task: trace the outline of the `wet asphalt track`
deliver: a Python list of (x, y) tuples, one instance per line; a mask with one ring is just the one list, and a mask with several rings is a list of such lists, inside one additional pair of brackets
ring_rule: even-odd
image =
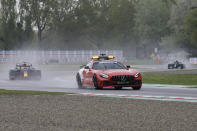
[(127, 95), (136, 95), (157, 96), (163, 96), (182, 97), (192, 97), (197, 98), (197, 89), (180, 87), (176, 86), (158, 85), (156, 85), (144, 84), (141, 90), (139, 91), (135, 91), (130, 88), (124, 88), (121, 90), (108, 89), (100, 90), (96, 90), (92, 88), (82, 89), (78, 89), (75, 79), (76, 71), (49, 71), (45, 72), (42, 72), (42, 80), (40, 81), (12, 81), (8, 80), (8, 76), (7, 72), (4, 72), (0, 74), (0, 87), (1, 89), (14, 90), (30, 90), (41, 91), (60, 92), (81, 93), (89, 93), (106, 94)]

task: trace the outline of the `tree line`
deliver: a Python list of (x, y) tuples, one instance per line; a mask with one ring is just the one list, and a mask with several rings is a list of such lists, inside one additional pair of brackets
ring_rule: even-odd
[(169, 48), (172, 49), (175, 47), (190, 49), (197, 49), (197, 7), (196, 9), (197, 3), (193, 0), (0, 0), (1, 1), (0, 6), (1, 6), (0, 13), (0, 49), (4, 50), (21, 49), (77, 49), (117, 49), (130, 50), (134, 49), (138, 46), (149, 47), (155, 47), (165, 49)]

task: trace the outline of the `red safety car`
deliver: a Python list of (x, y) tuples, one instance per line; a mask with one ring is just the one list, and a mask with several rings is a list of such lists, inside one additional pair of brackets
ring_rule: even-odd
[(103, 89), (103, 87), (113, 87), (116, 89), (122, 89), (122, 87), (131, 87), (135, 90), (140, 90), (142, 85), (142, 78), (140, 73), (135, 70), (131, 69), (130, 70), (130, 66), (125, 66), (121, 63), (117, 61), (114, 60), (115, 57), (113, 56), (107, 56), (103, 54), (99, 55), (101, 56), (93, 56), (92, 59), (87, 65), (81, 66), (81, 68), (78, 72), (76, 76), (77, 83), (79, 88), (90, 87), (95, 87), (95, 89)]

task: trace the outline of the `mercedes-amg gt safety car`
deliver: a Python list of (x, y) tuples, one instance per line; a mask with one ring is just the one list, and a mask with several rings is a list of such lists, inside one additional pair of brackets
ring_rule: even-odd
[(25, 62), (19, 64), (18, 65), (17, 63), (15, 69), (11, 69), (9, 72), (9, 79), (12, 80), (40, 80), (41, 78), (41, 70), (38, 70), (32, 67), (32, 64)]
[(125, 66), (121, 63), (117, 61), (114, 60), (115, 57), (113, 56), (107, 56), (104, 54), (99, 55), (101, 56), (93, 56), (92, 59), (87, 65), (81, 66), (81, 68), (78, 72), (76, 76), (76, 80), (79, 88), (90, 87), (95, 87), (95, 89), (102, 89), (105, 87), (113, 87), (116, 89), (122, 89), (122, 87), (131, 87), (135, 90), (140, 90), (142, 85), (142, 80), (141, 73), (137, 72), (136, 70), (130, 69), (130, 66)]
[(186, 66), (182, 63), (176, 60), (174, 63), (168, 64), (168, 69), (184, 69), (185, 67)]

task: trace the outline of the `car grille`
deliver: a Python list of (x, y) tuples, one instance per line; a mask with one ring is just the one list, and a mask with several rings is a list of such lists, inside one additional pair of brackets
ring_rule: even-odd
[(136, 81), (124, 82), (119, 83), (117, 82), (113, 82), (105, 81), (103, 82), (103, 86), (116, 86), (121, 85), (122, 86), (135, 85), (140, 85), (141, 83), (141, 81), (137, 80)]
[(126, 75), (122, 75), (120, 76), (113, 76), (111, 77), (111, 81), (122, 81), (120, 82), (133, 81), (134, 79), (134, 77), (132, 76)]

